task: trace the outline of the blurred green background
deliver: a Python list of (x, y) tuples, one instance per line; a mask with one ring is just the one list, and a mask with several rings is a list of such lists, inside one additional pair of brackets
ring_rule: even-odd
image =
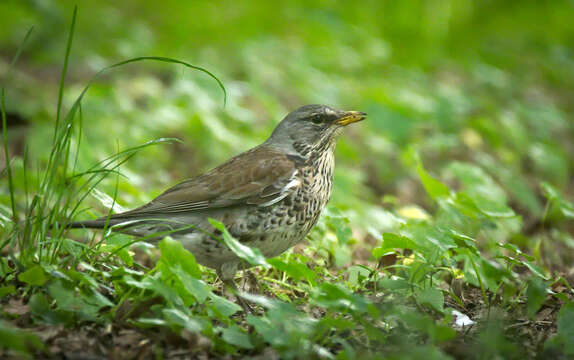
[[(33, 35), (8, 85), (7, 102), (12, 153), (22, 156), (26, 150), (34, 167), (41, 166), (49, 148), (55, 116), (59, 79), (73, 7), (77, 2), (79, 11), (67, 83), (66, 104), (70, 105), (90, 78), (104, 66), (136, 56), (169, 56), (207, 68), (223, 81), (229, 93), (227, 107), (216, 83), (203, 74), (174, 65), (151, 63), (130, 65), (110, 71), (96, 81), (82, 104), (83, 132), (78, 168), (83, 169), (122, 149), (161, 137), (179, 137), (184, 143), (149, 147), (120, 169), (128, 177), (120, 181), (119, 204), (131, 207), (141, 204), (175, 182), (211, 168), (227, 158), (262, 142), (286, 113), (307, 103), (323, 103), (345, 109), (367, 111), (369, 120), (347, 129), (339, 144), (337, 154), (336, 186), (331, 204), (343, 210), (360, 229), (376, 234), (394, 224), (389, 208), (399, 211), (413, 202), (425, 210), (431, 206), (418, 180), (409, 151), (412, 146), (420, 152), (427, 169), (456, 188), (477, 180), (470, 175), (461, 179), (451, 165), (453, 161), (471, 162), (493, 178), (507, 192), (509, 203), (521, 216), (525, 230), (543, 217), (545, 203), (539, 185), (544, 180), (571, 196), (574, 188), (574, 101), (574, 2), (570, 0), (540, 1), (466, 1), (462, 0), (412, 1), (285, 1), (95, 1), (1, 0), (0, 9), (0, 73), (6, 73), (10, 61), (29, 27), (34, 26)], [(111, 195), (116, 180), (111, 178), (99, 188)]]
[[(409, 1), (222, 1), (0, 0), (0, 80), (5, 81), (9, 147), (15, 184), (11, 195), (3, 151), (0, 155), (0, 268), (2, 305), (14, 303), (31, 307), (33, 317), (0, 314), (20, 327), (42, 324), (56, 314), (57, 324), (78, 325), (84, 321), (132, 327), (130, 315), (122, 315), (124, 304), (131, 302), (146, 309), (145, 315), (133, 310), (133, 319), (181, 330), (182, 323), (167, 314), (181, 313), (192, 319), (202, 319), (202, 333), (214, 343), (210, 355), (250, 356), (270, 346), (282, 357), (308, 358), (311, 347), (331, 351), (340, 359), (362, 358), (361, 354), (420, 354), (437, 359), (442, 351), (458, 358), (526, 358), (525, 353), (553, 359), (551, 352), (573, 344), (571, 326), (574, 315), (571, 299), (574, 280), (574, 77), (574, 0), (472, 1), (461, 0)], [(158, 257), (148, 248), (148, 257), (125, 249), (134, 239), (83, 231), (62, 233), (63, 239), (52, 231), (88, 191), (81, 175), (96, 163), (121, 151), (160, 138), (177, 137), (183, 141), (146, 147), (118, 169), (124, 176), (109, 175), (78, 208), (77, 219), (104, 215), (116, 194), (119, 205), (130, 208), (144, 204), (172, 184), (212, 168), (232, 156), (263, 142), (286, 113), (309, 103), (322, 103), (347, 110), (366, 111), (369, 119), (346, 128), (338, 144), (334, 194), (326, 212), (303, 245), (275, 260), (272, 269), (252, 269), (269, 296), (282, 300), (281, 310), (245, 321), (219, 309), (233, 305), (220, 295), (213, 271), (189, 276), (205, 279), (203, 300), (182, 286), (167, 267), (156, 267), (144, 273), (132, 271)], [(64, 112), (69, 109), (93, 76), (105, 66), (142, 55), (169, 57), (207, 68), (224, 82), (228, 94), (226, 107), (218, 84), (205, 74), (172, 64), (142, 61), (109, 70), (93, 82), (73, 123), (71, 162), (67, 162), (66, 138), (59, 143), (58, 161), (48, 162), (54, 136), (60, 79), (73, 10), (77, 3), (78, 13), (64, 96)], [(450, 307), (462, 309), (475, 321), (497, 322), (496, 327), (450, 329)], [(14, 71), (7, 77), (9, 65), (31, 25), (35, 28)], [(151, 287), (150, 279), (183, 291), (173, 296)], [(164, 330), (154, 332), (152, 346), (160, 346), (168, 338)], [(175, 258), (190, 259), (161, 250), (159, 266)], [(19, 222), (13, 222), (10, 195), (15, 199)], [(7, 331), (0, 318), (0, 331), (18, 338), (24, 333)]]

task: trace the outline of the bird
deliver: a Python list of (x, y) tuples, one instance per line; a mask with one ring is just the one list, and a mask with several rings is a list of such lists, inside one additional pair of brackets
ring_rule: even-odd
[(366, 113), (357, 111), (342, 111), (326, 105), (311, 104), (300, 107), (283, 118), (266, 141), (232, 158), (211, 170), (173, 186), (148, 203), (132, 210), (92, 220), (69, 223), (68, 228), (107, 228), (132, 235), (146, 237), (158, 232), (171, 231), (170, 236), (177, 240), (194, 255), (199, 264), (215, 269), (218, 276), (226, 285), (237, 291), (234, 279), (236, 272), (250, 266), (216, 237), (223, 234), (210, 223), (209, 218), (222, 222), (230, 234), (242, 244), (259, 250), (268, 259), (279, 255), (303, 240), (317, 222), (332, 193), (337, 138), (345, 126), (366, 119)]

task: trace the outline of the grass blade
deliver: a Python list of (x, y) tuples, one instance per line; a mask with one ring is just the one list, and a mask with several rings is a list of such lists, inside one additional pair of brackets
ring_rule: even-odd
[(18, 218), (14, 194), (14, 187), (9, 152), (7, 132), (7, 126), (6, 103), (5, 104), (6, 96), (6, 83), (10, 74), (12, 73), (13, 69), (21, 54), (25, 45), (32, 33), (34, 27), (31, 27), (27, 32), (14, 57), (11, 63), (5, 78), (5, 81), (2, 87), (0, 97), (0, 110), (2, 121), (2, 130), (6, 163), (6, 170), (8, 178), (12, 215), (14, 222), (17, 222)]
[(77, 6), (74, 6), (74, 8), (70, 30), (67, 42), (63, 65), (61, 75), (59, 86), (58, 94), (58, 98), (56, 119), (56, 123), (54, 133), (54, 138), (55, 140), (59, 129), (59, 127), (61, 112), (65, 83), (71, 50), (75, 27), (77, 14)]

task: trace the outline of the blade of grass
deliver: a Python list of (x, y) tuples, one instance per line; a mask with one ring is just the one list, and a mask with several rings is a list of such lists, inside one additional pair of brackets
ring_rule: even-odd
[[(113, 209), (116, 203), (117, 195), (118, 195), (119, 181), (119, 176), (116, 176), (116, 180), (114, 188), (113, 200), (112, 205), (109, 209), (107, 214), (106, 219), (104, 226), (103, 233), (107, 235), (109, 233), (107, 232), (110, 222), (110, 220), (113, 214)], [(119, 142), (116, 143), (116, 145), (119, 153)], [(106, 240), (106, 236), (101, 239)], [(121, 165), (118, 165), (118, 170), (120, 166)]]
[[(65, 179), (68, 165), (71, 140), (73, 129), (73, 119), (65, 119), (70, 120), (61, 125), (61, 118), (63, 97), (65, 88), (65, 83), (74, 35), (78, 8), (74, 6), (70, 28), (67, 41), (58, 92), (58, 99), (56, 115), (56, 122), (54, 128), (53, 145), (48, 162), (47, 169), (40, 190), (43, 202), (41, 209), (49, 209), (49, 213), (47, 222), (50, 224), (57, 222), (61, 216), (61, 212), (58, 205), (66, 195), (65, 190), (60, 186), (54, 186), (54, 182), (58, 179), (57, 173), (58, 169), (62, 169)], [(56, 241), (54, 244), (50, 245), (47, 254), (49, 257), (54, 258), (61, 241)], [(47, 236), (47, 230), (45, 225), (40, 232), (42, 239)], [(56, 196), (56, 200), (52, 201), (53, 196)], [(49, 204), (57, 204), (53, 207)], [(58, 235), (56, 239), (62, 239)]]
[[(31, 216), (30, 221), (34, 220), (35, 227), (32, 233), (36, 240), (45, 239), (50, 237), (49, 233), (50, 225), (58, 221), (61, 216), (62, 211), (58, 205), (66, 195), (65, 183), (62, 183), (58, 174), (59, 169), (63, 170), (65, 180), (69, 156), (70, 146), (73, 127), (73, 122), (67, 121), (62, 125), (61, 118), (63, 98), (65, 87), (65, 81), (67, 73), (78, 10), (76, 5), (73, 11), (72, 19), (65, 52), (58, 93), (58, 100), (56, 112), (56, 122), (54, 128), (54, 133), (52, 147), (44, 173), (39, 185), (38, 195), (40, 200), (36, 209)], [(62, 238), (58, 235), (55, 242), (49, 242), (46, 251), (49, 260), (55, 256), (56, 249), (58, 249)], [(36, 253), (36, 247), (29, 243), (24, 249), (27, 252)], [(44, 246), (40, 246), (38, 250), (40, 261), (43, 257), (43, 252)], [(56, 196), (56, 200), (52, 199)]]
[(484, 303), (489, 305), (491, 305), (490, 304), (483, 281), (475, 261), (474, 260), (472, 256), (472, 254), (469, 254), (468, 258), (470, 261), (473, 269), (477, 278), (483, 299)]
[[(163, 138), (147, 142), (141, 145), (124, 150), (106, 159), (104, 163), (100, 165), (105, 168), (117, 161), (117, 162), (111, 169), (107, 169), (107, 171), (95, 171), (86, 182), (82, 184), (82, 185), (72, 197), (73, 198), (80, 196), (70, 214), (71, 218), (82, 202), (103, 179), (112, 172), (116, 171), (117, 168), (130, 159), (139, 151), (149, 146), (168, 142), (174, 140), (170, 138)], [(103, 176), (98, 179), (96, 177), (103, 172)], [(119, 157), (125, 155), (125, 158), (120, 160)]]
[(73, 118), (83, 98), (91, 86), (91, 84), (105, 72), (112, 69), (132, 63), (144, 61), (155, 61), (179, 64), (198, 71), (203, 72), (216, 81), (218, 85), (222, 90), (224, 95), (223, 104), (225, 107), (227, 100), (227, 91), (221, 80), (208, 70), (202, 67), (191, 64), (177, 59), (166, 57), (146, 56), (142, 56), (126, 60), (107, 66), (96, 73), (88, 82), (70, 109), (66, 117), (68, 119)]
[(10, 197), (12, 213), (12, 217), (15, 223), (18, 219), (14, 193), (14, 187), (8, 143), (7, 131), (6, 98), (6, 85), (9, 76), (12, 72), (23, 50), (25, 45), (32, 33), (34, 27), (31, 27), (27, 32), (23, 40), (17, 50), (15, 55), (12, 60), (2, 86), (0, 97), (0, 110), (2, 121), (2, 128), (6, 166), (7, 175), (8, 177)]
[(62, 106), (65, 84), (71, 50), (75, 27), (78, 8), (76, 4), (73, 11), (72, 20), (65, 51), (64, 62), (62, 68), (61, 76), (59, 85), (57, 106), (56, 121), (54, 132), (54, 141), (56, 138), (59, 130), (59, 126)]

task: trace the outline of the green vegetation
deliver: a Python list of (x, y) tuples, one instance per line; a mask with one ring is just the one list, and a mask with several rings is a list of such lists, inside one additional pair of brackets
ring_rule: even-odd
[[(572, 1), (377, 1), (353, 2), (292, 1), (279, 4), (257, 0), (238, 3), (164, 0), (160, 3), (82, 1), (76, 18), (72, 1), (6, 1), (0, 2), (0, 75), (4, 154), (0, 182), (0, 357), (121, 356), (127, 358), (225, 357), (445, 359), (452, 358), (568, 358), (574, 356), (574, 101), (574, 30), (571, 25), (574, 9)], [(245, 314), (211, 271), (197, 264), (193, 255), (168, 236), (154, 246), (127, 235), (63, 229), (60, 225), (74, 219), (87, 219), (145, 203), (173, 183), (205, 170), (263, 141), (277, 122), (291, 109), (311, 102), (368, 112), (368, 120), (349, 127), (339, 141), (333, 199), (307, 241), (286, 254), (265, 261), (249, 251), (240, 256), (260, 265), (242, 273), (243, 296), (256, 305), (256, 314)], [(225, 243), (241, 250), (225, 233)]]

